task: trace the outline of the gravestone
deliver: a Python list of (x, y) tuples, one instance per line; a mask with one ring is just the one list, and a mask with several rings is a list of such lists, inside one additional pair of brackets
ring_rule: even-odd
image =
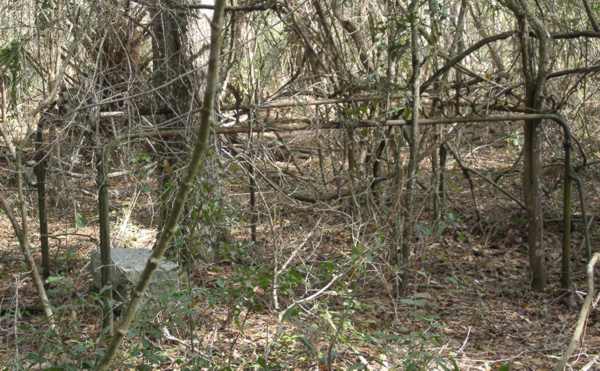
[[(127, 301), (132, 287), (136, 285), (152, 252), (151, 250), (140, 248), (111, 248), (111, 257), (113, 264), (111, 272), (115, 299), (121, 301)], [(177, 288), (178, 276), (178, 264), (167, 260), (162, 260), (154, 273), (151, 281), (148, 287), (148, 294), (155, 297), (161, 294)], [(94, 285), (99, 291), (102, 287), (101, 282), (101, 262), (99, 248), (92, 254), (90, 265), (94, 281)]]

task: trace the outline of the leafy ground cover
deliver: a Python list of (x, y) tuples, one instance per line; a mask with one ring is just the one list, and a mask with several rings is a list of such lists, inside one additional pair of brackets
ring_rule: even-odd
[[(122, 369), (252, 369), (269, 370), (292, 369), (523, 370), (550, 370), (557, 363), (570, 337), (585, 292), (577, 290), (573, 304), (558, 287), (560, 234), (559, 223), (547, 222), (546, 243), (548, 247), (551, 287), (541, 295), (528, 289), (528, 268), (523, 212), (488, 186), (479, 185), (476, 194), (481, 219), (477, 222), (471, 194), (458, 170), (453, 170), (450, 182), (458, 191), (452, 193), (452, 207), (441, 226), (434, 227), (425, 222), (417, 225), (418, 239), (408, 288), (400, 300), (394, 300), (393, 281), (382, 259), (383, 239), (376, 224), (352, 225), (348, 215), (331, 208), (288, 207), (279, 209), (277, 222), (258, 231), (265, 236), (254, 245), (246, 241), (244, 229), (234, 228), (229, 242), (223, 246), (214, 262), (196, 261), (184, 272), (179, 290), (150, 300), (136, 327), (132, 331), (119, 361)], [(0, 364), (7, 369), (34, 369), (54, 366), (65, 370), (89, 368), (98, 353), (102, 352), (99, 293), (92, 291), (87, 257), (94, 247), (97, 233), (92, 198), (81, 196), (81, 208), (52, 219), (52, 257), (55, 269), (48, 283), (50, 298), (57, 311), (58, 333), (49, 332), (8, 221), (0, 217)], [(593, 369), (600, 353), (600, 322), (597, 308), (589, 319), (583, 346), (578, 351), (573, 367)], [(151, 245), (155, 232), (132, 219), (128, 219), (130, 233), (121, 233), (124, 245)], [(120, 212), (132, 200), (123, 183), (124, 191), (117, 194), (114, 219), (123, 222)], [(578, 287), (584, 290), (583, 250), (576, 248), (575, 276)], [(268, 204), (276, 209), (277, 194)], [(581, 237), (576, 231), (575, 246), (579, 246)], [(476, 166), (499, 165), (481, 162)], [(550, 196), (548, 207), (556, 206)], [(592, 194), (588, 201), (597, 204)], [(428, 220), (424, 213), (418, 220)]]

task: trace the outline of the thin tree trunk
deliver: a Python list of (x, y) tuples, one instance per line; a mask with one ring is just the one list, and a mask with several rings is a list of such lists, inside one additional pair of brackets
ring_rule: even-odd
[[(571, 170), (569, 166), (564, 169), (565, 175), (563, 181), (563, 217), (566, 228), (563, 232), (562, 249), (561, 272), (561, 287), (565, 290), (569, 290), (571, 283), (571, 274), (570, 261), (572, 253), (571, 252), (571, 220), (572, 215), (571, 211), (572, 193), (571, 189), (572, 187)], [(587, 228), (587, 221), (584, 213), (584, 228)], [(568, 159), (570, 163), (570, 158)]]
[(1, 113), (0, 118), (2, 123), (6, 122), (7, 107), (6, 89), (5, 78), (1, 76), (0, 77), (0, 105)]
[(250, 229), (251, 241), (256, 244), (257, 240), (257, 230), (258, 216), (256, 204), (256, 196), (257, 186), (256, 179), (255, 156), (254, 145), (252, 141), (252, 137), (253, 136), (249, 135), (249, 146), (251, 146), (249, 153), (249, 160), (247, 160), (248, 171), (249, 185), (249, 193), (250, 191), (249, 203), (251, 215), (250, 216)]
[(17, 166), (18, 198), (19, 208), (21, 215), (21, 224), (20, 226), (10, 206), (1, 193), (0, 196), (0, 207), (4, 212), (11, 223), (17, 238), (26, 263), (31, 272), (32, 278), (42, 305), (46, 317), (49, 323), (50, 329), (55, 329), (55, 323), (52, 308), (44, 287), (43, 281), (31, 252), (29, 244), (26, 211), (24, 200), (23, 179), (23, 173), (20, 153), (16, 150), (15, 157)]
[(35, 166), (36, 184), (38, 204), (38, 215), (40, 235), (40, 246), (42, 258), (42, 275), (45, 280), (50, 276), (49, 242), (48, 235), (48, 220), (47, 211), (46, 188), (47, 153), (44, 149), (44, 143), (43, 132), (46, 116), (43, 112), (37, 126), (35, 143), (36, 149), (36, 162)]
[(541, 154), (540, 137), (538, 131), (540, 124), (539, 120), (530, 120), (525, 122), (525, 138), (524, 142), (525, 154), (524, 185), (525, 199), (527, 207), (528, 225), (528, 240), (530, 267), (532, 275), (532, 286), (535, 290), (540, 291), (544, 289), (546, 282), (546, 278), (545, 257), (543, 243), (543, 213), (541, 207), (541, 192), (539, 179), (541, 172)]
[(401, 284), (402, 288), (406, 288), (408, 277), (408, 267), (415, 227), (415, 191), (419, 152), (419, 120), (420, 98), (420, 63), (417, 26), (418, 22), (418, 8), (417, 1), (413, 0), (411, 4), (410, 16), (411, 22), (411, 38), (412, 60), (412, 68), (413, 72), (411, 84), (412, 92), (412, 117), (409, 146), (410, 152), (408, 168), (408, 172), (406, 198), (406, 217), (404, 221), (406, 224), (405, 231), (405, 235), (402, 241), (401, 258), (402, 256), (401, 264), (402, 280)]
[[(531, 119), (524, 122), (524, 163), (523, 188), (528, 220), (528, 241), (530, 268), (532, 277), (532, 288), (537, 291), (543, 291), (546, 283), (545, 253), (543, 243), (543, 212), (541, 206), (541, 192), (540, 188), (541, 166), (541, 139), (539, 133), (542, 119)], [(547, 76), (546, 67), (548, 56), (548, 34), (540, 20), (535, 17), (528, 8), (527, 2), (523, 0), (505, 0), (506, 5), (512, 10), (518, 20), (522, 71), (525, 83), (526, 106), (535, 111), (540, 111), (543, 107), (543, 93)], [(529, 34), (531, 29), (536, 35), (537, 50), (534, 54), (533, 41)]]
[(225, 4), (225, 0), (217, 0), (212, 21), (211, 44), (207, 77), (207, 83), (201, 113), (197, 139), (185, 177), (176, 194), (174, 204), (163, 226), (162, 232), (142, 273), (139, 281), (132, 291), (130, 302), (117, 328), (110, 344), (104, 355), (97, 365), (96, 370), (109, 370), (118, 348), (126, 335), (131, 324), (134, 320), (144, 292), (148, 286), (151, 278), (169, 246), (169, 243), (176, 232), (177, 224), (189, 194), (204, 162), (213, 112), (214, 101), (217, 89), (219, 70), (219, 60), (222, 41), (221, 33)]
[[(430, 157), (431, 165), (431, 183), (433, 192), (432, 203), (433, 219), (436, 226), (441, 222), (443, 213), (440, 207), (439, 183), (440, 181), (439, 151), (431, 151)], [(440, 39), (440, 25), (437, 23), (440, 21), (436, 15), (435, 9), (435, 5), (432, 0), (429, 0), (429, 17), (431, 25), (431, 34), (432, 41), (437, 45)], [(441, 82), (446, 79), (447, 75), (446, 73), (443, 78), (433, 84), (433, 90), (439, 92), (433, 100), (431, 105), (430, 116), (435, 117), (441, 109), (440, 103), (442, 98)], [(433, 129), (434, 133), (432, 139), (435, 146), (439, 146), (442, 138), (442, 126)], [(436, 49), (432, 51), (432, 70), (439, 70), (438, 61), (438, 53)]]
[[(152, 33), (153, 72), (152, 81), (157, 90), (156, 109), (160, 111), (167, 111), (167, 118), (184, 117), (191, 100), (189, 82), (188, 78), (177, 78), (186, 73), (186, 64), (184, 44), (187, 21), (186, 15), (178, 7), (180, 0), (167, 0), (165, 1), (155, 1), (156, 5), (152, 18)], [(178, 165), (177, 159), (182, 154), (173, 152), (182, 152), (185, 148), (185, 135), (181, 132), (168, 140), (172, 143), (168, 144), (162, 141), (157, 144), (159, 164), (160, 219), (159, 224), (161, 229), (166, 220), (174, 192), (173, 183)], [(176, 121), (178, 129), (185, 129), (185, 123), (182, 118)]]
[(112, 279), (111, 275), (112, 267), (111, 251), (110, 232), (109, 207), (108, 182), (108, 148), (98, 143), (96, 153), (96, 168), (97, 174), (96, 183), (98, 191), (98, 209), (100, 236), (101, 286), (101, 294), (103, 301), (103, 330), (112, 337), (113, 331), (113, 308), (112, 310), (113, 296)]
[(441, 215), (443, 220), (446, 210), (447, 201), (446, 192), (446, 173), (447, 155), (447, 151), (444, 145), (439, 146), (439, 183), (438, 183), (439, 207), (440, 211), (444, 214)]

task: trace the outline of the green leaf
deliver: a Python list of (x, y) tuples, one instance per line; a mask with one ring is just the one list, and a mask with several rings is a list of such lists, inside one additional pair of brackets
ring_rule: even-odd
[(260, 367), (264, 368), (267, 368), (267, 364), (266, 360), (262, 357), (260, 357), (257, 359), (257, 363)]
[(426, 292), (422, 292), (424, 293), (416, 293), (412, 295), (412, 298), (421, 299), (433, 299), (432, 295)]
[(400, 299), (399, 301), (401, 304), (414, 306), (417, 307), (425, 307), (427, 304), (426, 300), (418, 299), (404, 298), (406, 299)]
[(361, 363), (359, 362), (357, 362), (348, 369), (349, 371), (360, 370), (367, 370), (367, 367)]
[(13, 40), (5, 46), (0, 49), (0, 65), (6, 67), (13, 73), (17, 73), (20, 68), (20, 62), (21, 58), (22, 46), (21, 42), (17, 40)]
[(75, 213), (75, 227), (78, 228), (82, 228), (86, 226), (87, 226), (88, 222), (86, 218), (81, 214), (79, 213)]
[(304, 336), (300, 336), (297, 338), (299, 342), (301, 342), (313, 357), (316, 357), (318, 354), (318, 352), (312, 343)]
[(0, 47), (0, 70), (6, 70), (10, 73), (9, 78), (10, 95), (13, 102), (16, 101), (17, 87), (22, 80), (22, 64), (23, 44), (22, 40), (14, 39), (4, 46)]
[(299, 284), (303, 282), (304, 278), (304, 277), (298, 270), (294, 269), (290, 269), (290, 270), (286, 276), (286, 279), (289, 285), (294, 286)]
[(50, 284), (59, 282), (65, 277), (61, 276), (50, 276), (46, 279), (46, 283)]
[(300, 311), (298, 307), (297, 306), (290, 309), (285, 312), (283, 317), (283, 321), (287, 321), (290, 320), (290, 319), (298, 316)]
[(258, 277), (258, 285), (261, 289), (266, 290), (271, 284), (272, 280), (272, 276), (269, 271), (269, 273), (267, 273), (266, 272), (261, 274)]
[(418, 223), (417, 222), (416, 227), (417, 234), (423, 237), (431, 237), (433, 233), (433, 231), (431, 227), (424, 224)]
[(457, 287), (459, 287), (461, 284), (457, 277), (453, 276), (449, 276), (451, 277), (447, 277), (446, 280), (448, 283), (452, 284)]

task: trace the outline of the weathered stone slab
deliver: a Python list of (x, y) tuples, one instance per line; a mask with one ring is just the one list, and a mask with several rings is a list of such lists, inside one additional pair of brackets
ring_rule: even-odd
[[(115, 299), (124, 301), (128, 299), (129, 294), (131, 287), (137, 283), (143, 271), (152, 251), (148, 249), (132, 248), (111, 248), (111, 256), (113, 264), (112, 269), (112, 278), (114, 291), (116, 295)], [(178, 279), (178, 265), (172, 261), (162, 260), (155, 272), (148, 289), (150, 295), (155, 296), (176, 288)], [(90, 265), (94, 279), (94, 284), (96, 288), (101, 289), (101, 268), (100, 252), (98, 248), (91, 256)]]

